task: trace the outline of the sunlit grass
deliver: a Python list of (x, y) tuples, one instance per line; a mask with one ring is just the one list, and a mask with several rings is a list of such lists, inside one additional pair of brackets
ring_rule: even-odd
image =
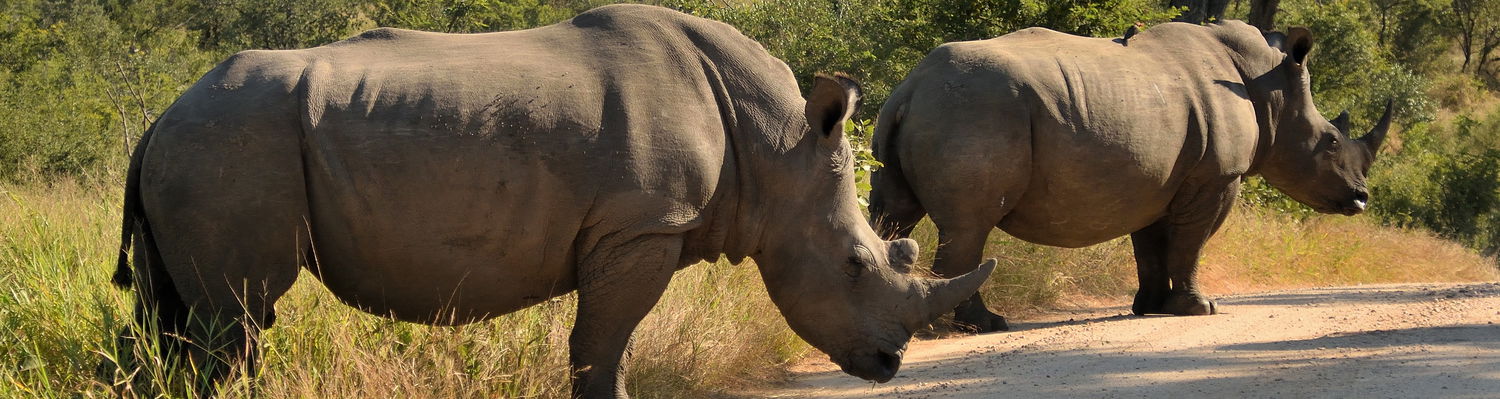
[[(569, 295), (482, 323), (453, 327), (431, 327), (368, 315), (341, 303), (306, 274), (277, 305), (279, 321), (262, 335), (263, 370), (254, 388), (258, 397), (283, 398), (327, 397), (556, 398), (568, 395), (566, 340), (574, 318), (575, 296)], [(111, 189), (63, 183), (52, 185), (0, 186), (0, 290), (0, 397), (111, 397), (110, 385), (133, 388), (133, 392), (183, 392), (183, 387), (129, 387), (131, 373), (161, 373), (166, 368), (147, 357), (138, 368), (111, 365), (100, 372), (99, 365), (115, 355), (115, 336), (132, 318), (130, 294), (109, 284), (118, 241), (118, 193)], [(809, 347), (793, 335), (769, 300), (753, 264), (732, 265), (723, 262), (697, 265), (678, 273), (664, 298), (638, 330), (626, 380), (637, 398), (660, 398), (709, 395), (779, 377), (785, 363), (805, 355)], [(247, 383), (228, 389), (226, 397), (247, 396)]]
[[(1302, 219), (1247, 205), (1238, 205), (1219, 232), (1207, 245), (1200, 260), (1199, 278), (1205, 294), (1220, 295), (1272, 289), (1378, 283), (1477, 281), (1500, 280), (1496, 259), (1480, 256), (1476, 251), (1421, 230), (1382, 227), (1370, 216), (1315, 215)], [(1085, 248), (1071, 249), (1036, 245), (1011, 237), (998, 229), (991, 232), (984, 255), (1000, 262), (993, 276), (981, 290), (989, 306), (1001, 314), (1016, 316), (1072, 304), (1075, 299), (1087, 303), (1127, 301), (1138, 287), (1132, 246), (1126, 236)], [(937, 244), (937, 229), (925, 218), (911, 234), (923, 248), (923, 262), (930, 263)]]
[[(132, 318), (130, 293), (109, 285), (118, 239), (118, 188), (70, 183), (0, 186), (0, 340), (0, 397), (112, 397), (112, 384), (137, 392), (184, 392), (183, 380), (156, 387), (132, 387), (132, 372), (160, 376), (168, 369), (146, 349), (115, 351), (115, 336)], [(335, 397), (556, 398), (567, 395), (567, 337), (574, 318), (575, 296), (569, 295), (486, 322), (456, 327), (429, 327), (369, 315), (342, 304), (309, 276), (304, 276), (277, 305), (279, 322), (262, 336), (263, 370), (253, 385), (261, 398)], [(1216, 295), (1278, 288), (1396, 282), (1498, 280), (1494, 260), (1424, 232), (1381, 227), (1368, 217), (1314, 216), (1302, 220), (1251, 207), (1240, 207), (1204, 251), (1201, 276), (1206, 292)], [(769, 300), (753, 264), (731, 265), (721, 263), (696, 265), (678, 273), (664, 298), (637, 331), (626, 382), (639, 398), (702, 397), (761, 384), (782, 377), (786, 365), (814, 351), (790, 331)], [(992, 306), (1006, 315), (1019, 316), (1080, 301), (1127, 301), (1136, 286), (1130, 243), (1124, 238), (1087, 248), (1065, 249), (1028, 244), (995, 230), (985, 253), (1003, 262), (982, 291)], [(936, 243), (936, 232), (926, 221), (912, 236), (923, 245), (923, 262), (930, 262)], [(244, 382), (228, 389), (227, 397), (245, 397), (251, 384)], [(137, 366), (120, 366), (105, 359), (134, 355)]]

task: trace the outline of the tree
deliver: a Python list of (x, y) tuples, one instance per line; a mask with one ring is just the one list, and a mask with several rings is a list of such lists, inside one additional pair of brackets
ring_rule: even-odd
[(1263, 31), (1270, 31), (1275, 29), (1275, 15), (1278, 10), (1280, 0), (1250, 0), (1251, 4), (1248, 23), (1259, 28)]
[(1170, 6), (1185, 9), (1173, 21), (1199, 24), (1216, 20), (1222, 19), (1229, 2), (1228, 0), (1170, 0)]
[(1452, 23), (1458, 37), (1463, 60), (1460, 70), (1468, 70), (1471, 63), (1475, 65), (1473, 72), (1481, 76), (1487, 76), (1487, 66), (1491, 61), (1500, 61), (1500, 59), (1490, 57), (1500, 45), (1500, 1), (1490, 0), (1453, 0), (1449, 8), (1454, 16)]

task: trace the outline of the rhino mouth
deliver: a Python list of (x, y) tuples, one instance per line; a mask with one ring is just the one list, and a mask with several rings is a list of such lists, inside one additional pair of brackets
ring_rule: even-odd
[(1368, 194), (1357, 193), (1350, 198), (1339, 200), (1331, 200), (1319, 201), (1325, 205), (1319, 206), (1315, 206), (1308, 204), (1314, 210), (1320, 213), (1329, 214), (1339, 214), (1347, 216), (1353, 216), (1362, 213), (1367, 210), (1368, 202)]
[(1347, 216), (1352, 216), (1363, 212), (1366, 210), (1368, 203), (1368, 194), (1361, 191), (1354, 193), (1353, 198), (1352, 198), (1345, 202), (1340, 210), (1341, 213)]

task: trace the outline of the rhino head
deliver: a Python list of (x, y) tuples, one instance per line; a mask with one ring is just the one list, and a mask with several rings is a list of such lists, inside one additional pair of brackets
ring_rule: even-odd
[(1324, 118), (1315, 107), (1309, 85), (1310, 81), (1305, 63), (1312, 46), (1312, 36), (1306, 28), (1294, 27), (1284, 35), (1274, 32), (1265, 34), (1269, 44), (1282, 50), (1280, 63), (1268, 73), (1254, 80), (1262, 85), (1260, 92), (1280, 92), (1281, 96), (1267, 95), (1271, 103), (1280, 102), (1280, 107), (1273, 106), (1270, 130), (1275, 138), (1259, 168), (1259, 173), (1271, 184), (1295, 200), (1323, 213), (1357, 214), (1365, 210), (1369, 201), (1366, 176), (1389, 127), (1392, 111), (1391, 102), (1387, 102), (1384, 114), (1371, 131), (1356, 139), (1351, 135), (1348, 111), (1331, 121)]
[(993, 259), (971, 273), (950, 279), (934, 279), (909, 274), (919, 250), (914, 240), (883, 241), (866, 222), (857, 202), (852, 153), (843, 133), (843, 123), (856, 109), (860, 93), (858, 83), (841, 76), (819, 76), (802, 112), (790, 129), (801, 130), (785, 158), (776, 160), (778, 170), (791, 171), (798, 176), (778, 176), (778, 184), (763, 184), (767, 198), (779, 198), (765, 213), (759, 252), (751, 255), (758, 264), (771, 298), (792, 328), (802, 338), (825, 353), (848, 374), (879, 382), (888, 381), (898, 370), (905, 347), (913, 334), (975, 292), (994, 268)]

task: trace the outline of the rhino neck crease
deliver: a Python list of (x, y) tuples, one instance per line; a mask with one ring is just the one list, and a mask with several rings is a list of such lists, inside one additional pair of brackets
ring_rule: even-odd
[[(688, 245), (683, 255), (685, 262), (689, 260), (714, 261), (722, 254), (732, 263), (737, 264), (755, 250), (761, 224), (754, 220), (744, 220), (754, 193), (751, 177), (747, 172), (743, 157), (748, 153), (742, 147), (744, 138), (739, 137), (742, 130), (739, 125), (734, 98), (724, 80), (723, 76), (711, 58), (706, 55), (699, 55), (706, 79), (712, 90), (723, 128), (724, 140), (723, 166), (717, 184), (719, 188), (706, 211), (704, 227), (689, 233)], [(758, 231), (744, 231), (752, 228)]]
[(1282, 99), (1280, 93), (1263, 93), (1258, 90), (1251, 90), (1251, 97), (1252, 105), (1255, 110), (1258, 136), (1251, 163), (1245, 174), (1250, 175), (1256, 175), (1260, 173), (1260, 169), (1264, 162), (1270, 155), (1275, 143), (1275, 133), (1281, 114), (1281, 105)]
[(754, 257), (766, 250), (768, 227), (777, 215), (788, 213), (788, 203), (805, 199), (781, 196), (782, 186), (798, 180), (795, 159), (803, 148), (797, 146), (806, 130), (804, 102), (791, 69), (782, 61), (772, 56), (759, 44), (726, 25), (720, 29), (690, 29), (686, 33), (702, 52), (700, 62), (714, 91), (725, 134), (725, 172), (721, 174), (720, 188), (731, 193), (715, 204), (714, 222), (724, 236), (718, 240), (719, 250), (732, 261), (737, 262), (747, 256)]
[(1244, 29), (1241, 25), (1214, 25), (1215, 32), (1221, 42), (1225, 47), (1247, 90), (1257, 124), (1257, 140), (1251, 163), (1245, 174), (1250, 175), (1258, 174), (1263, 161), (1270, 155), (1275, 139), (1274, 133), (1281, 116), (1284, 103), (1285, 79), (1279, 72), (1283, 57), (1281, 52), (1266, 44), (1263, 37), (1256, 31)]

